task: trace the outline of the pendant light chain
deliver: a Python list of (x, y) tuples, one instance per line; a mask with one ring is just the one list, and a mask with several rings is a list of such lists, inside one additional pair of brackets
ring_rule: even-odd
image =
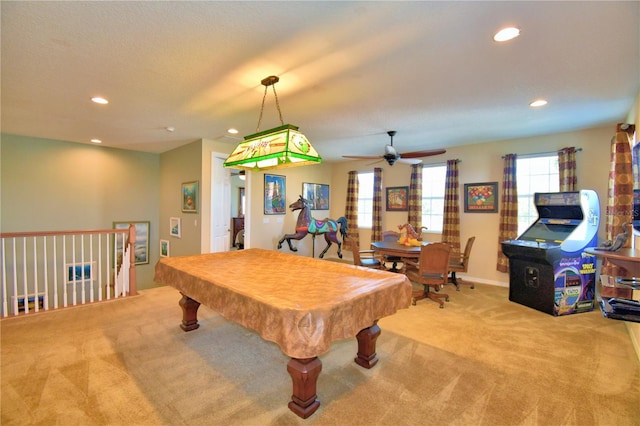
[(270, 85), (272, 86), (278, 112), (281, 125), (284, 125), (284, 123), (280, 107), (279, 101), (275, 87), (275, 83), (267, 84), (263, 81), (265, 88), (261, 106), (259, 118), (256, 130), (256, 134), (259, 132), (262, 119), (263, 115), (264, 107), (267, 94), (268, 86)]

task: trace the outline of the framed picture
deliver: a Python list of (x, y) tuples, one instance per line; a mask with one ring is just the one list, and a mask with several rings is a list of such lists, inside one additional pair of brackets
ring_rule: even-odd
[(386, 187), (386, 211), (408, 211), (408, 198), (409, 186), (404, 186), (400, 187)]
[(493, 213), (498, 211), (498, 182), (487, 182), (483, 183), (478, 183), (464, 184), (464, 212), (479, 213)]
[(169, 257), (170, 255), (170, 242), (167, 240), (160, 240), (160, 257)]
[(286, 177), (278, 175), (264, 174), (264, 214), (269, 215), (286, 214)]
[(85, 262), (87, 263), (66, 264), (67, 274), (67, 284), (87, 282), (93, 281), (94, 279), (93, 271), (95, 266), (95, 262)]
[(182, 201), (182, 212), (189, 213), (198, 213), (199, 204), (198, 181), (194, 181), (192, 182), (182, 183), (181, 199)]
[[(136, 265), (149, 263), (149, 241), (150, 221), (128, 221), (126, 222), (114, 222), (113, 225), (114, 229), (128, 229), (130, 224), (133, 223), (136, 229), (136, 241), (134, 246), (135, 262)], [(123, 241), (122, 235), (116, 235), (116, 245), (118, 256), (118, 261), (121, 261)]]
[(170, 229), (169, 231), (171, 236), (179, 238), (181, 238), (181, 219), (178, 217), (170, 217)]
[(302, 183), (302, 191), (303, 197), (310, 202), (310, 208), (313, 210), (329, 210), (329, 201), (330, 189), (329, 185), (324, 184), (306, 183)]

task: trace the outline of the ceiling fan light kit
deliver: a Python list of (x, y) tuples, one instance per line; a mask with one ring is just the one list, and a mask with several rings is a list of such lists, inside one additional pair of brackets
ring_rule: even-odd
[[(315, 164), (321, 163), (322, 159), (319, 154), (313, 147), (305, 135), (298, 131), (298, 127), (290, 124), (284, 124), (275, 88), (275, 84), (280, 80), (278, 76), (268, 76), (261, 81), (265, 89), (256, 133), (244, 137), (244, 141), (240, 142), (224, 163), (224, 167), (231, 167), (252, 170), (268, 170)], [(260, 132), (259, 130), (268, 86), (272, 86), (281, 123), (279, 127)]]
[(356, 156), (344, 155), (343, 158), (356, 159), (379, 159), (379, 161), (385, 160), (391, 167), (397, 162), (408, 164), (417, 164), (422, 162), (420, 158), (442, 154), (446, 152), (446, 149), (441, 149), (418, 151), (404, 153), (400, 153), (393, 147), (393, 138), (397, 132), (395, 131), (388, 131), (387, 133), (390, 138), (390, 144), (386, 145), (384, 155), (380, 156)]

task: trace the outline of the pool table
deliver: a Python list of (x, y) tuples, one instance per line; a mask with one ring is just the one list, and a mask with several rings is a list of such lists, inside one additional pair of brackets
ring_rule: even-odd
[(288, 406), (298, 417), (307, 418), (317, 410), (320, 404), (316, 392), (316, 385), (322, 366), (318, 356), (329, 351), (332, 342), (356, 336), (359, 348), (354, 362), (365, 368), (371, 368), (377, 363), (376, 340), (380, 334), (378, 320), (410, 305), (412, 285), (405, 275), (268, 250), (252, 248), (244, 250), (187, 256), (161, 258), (155, 266), (155, 281), (175, 288), (183, 295), (179, 303), (183, 312), (181, 328), (185, 331), (198, 329), (197, 311), (201, 303), (218, 312), (225, 318), (257, 332), (263, 339), (275, 342), (290, 359), (286, 367), (293, 381), (293, 393)]

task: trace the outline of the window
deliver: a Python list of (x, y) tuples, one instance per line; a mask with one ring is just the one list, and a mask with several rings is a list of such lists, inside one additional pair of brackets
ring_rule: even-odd
[(358, 228), (372, 228), (372, 223), (373, 201), (374, 173), (372, 172), (363, 172), (358, 174), (359, 187), (358, 198)]
[(446, 172), (446, 165), (438, 165), (436, 166), (427, 166), (423, 167), (422, 199), (422, 226), (427, 227), (429, 232), (443, 232), (443, 226), (444, 205)]
[(538, 219), (538, 214), (534, 204), (534, 193), (539, 192), (559, 192), (559, 177), (558, 156), (555, 154), (548, 155), (530, 156), (516, 159), (517, 177), (518, 209), (518, 235), (520, 235), (532, 224)]

